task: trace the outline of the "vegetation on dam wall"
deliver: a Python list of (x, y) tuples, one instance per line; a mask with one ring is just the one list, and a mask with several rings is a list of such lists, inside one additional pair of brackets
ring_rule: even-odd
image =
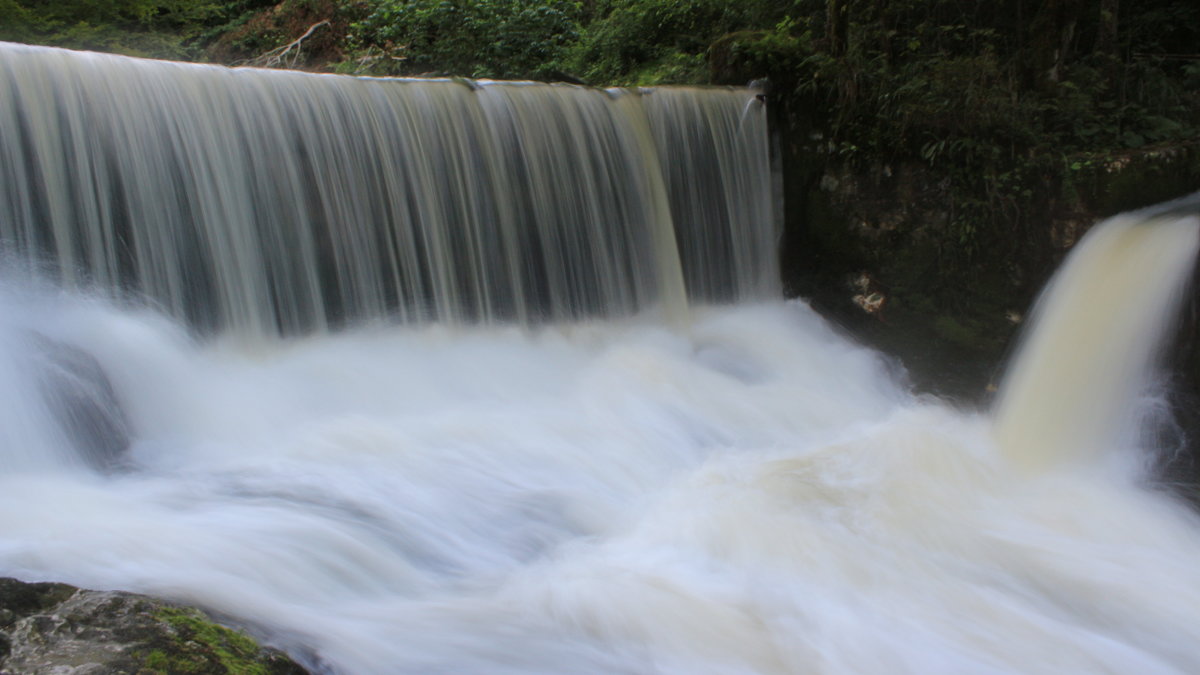
[(999, 287), (1021, 299), (1035, 291), (1077, 233), (1063, 223), (1093, 219), (1200, 188), (1193, 141), (1200, 137), (1200, 62), (1187, 54), (1191, 47), (1167, 16), (1188, 17), (1200, 10), (1166, 2), (1149, 12), (1106, 13), (1107, 3), (998, 2), (985, 9), (974, 3), (848, 3), (839, 10), (784, 22), (772, 29), (725, 36), (710, 52), (716, 81), (737, 82), (765, 73), (773, 83), (773, 97), (779, 105), (790, 203), (790, 256), (807, 256), (809, 264), (837, 269), (870, 263), (883, 273), (910, 258), (908, 273), (924, 275), (939, 304), (949, 307), (979, 299), (959, 296), (964, 289)]
[(735, 83), (767, 75), (781, 131), (787, 213), (783, 269), (788, 290), (810, 297), (886, 347), (909, 352), (915, 343), (941, 356), (960, 351), (964, 358), (939, 360), (982, 363), (972, 385), (978, 391), (1002, 357), (1035, 295), (1070, 247), (1097, 219), (1200, 190), (1200, 62), (1194, 54), (1192, 15), (1200, 9), (1169, 1), (1135, 8), (1104, 2), (1045, 2), (823, 3), (826, 10), (783, 22), (772, 28), (726, 35), (709, 49), (714, 82)]

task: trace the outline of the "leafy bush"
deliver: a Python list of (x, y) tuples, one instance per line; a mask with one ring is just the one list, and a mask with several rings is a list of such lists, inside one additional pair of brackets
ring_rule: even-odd
[(563, 0), (384, 0), (376, 3), (368, 16), (353, 27), (353, 39), (360, 50), (376, 49), (388, 57), (374, 62), (390, 64), (384, 71), (401, 74), (414, 74), (432, 71), (455, 75), (492, 78), (535, 78), (548, 76), (558, 65), (564, 48), (578, 36), (580, 9), (577, 3)]
[(587, 23), (577, 43), (572, 46), (567, 62), (568, 68), (590, 82), (604, 84), (698, 83), (706, 80), (706, 56), (710, 45), (723, 34), (772, 23), (782, 17), (788, 8), (788, 3), (768, 0), (745, 0), (738, 2), (723, 0), (681, 0), (673, 3), (660, 0), (610, 0), (595, 8), (593, 19)]
[(57, 0), (53, 2), (40, 2), (36, 0), (0, 0), (0, 15), (6, 18), (0, 25), (0, 39), (56, 46), (114, 52), (132, 55), (174, 58), (185, 58), (192, 55), (186, 44), (193, 32), (221, 12), (222, 3), (212, 0)]

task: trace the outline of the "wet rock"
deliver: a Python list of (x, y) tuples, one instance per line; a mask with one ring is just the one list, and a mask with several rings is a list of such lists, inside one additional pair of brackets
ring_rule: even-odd
[(58, 583), (26, 583), (13, 579), (0, 579), (0, 675), (140, 675), (189, 673), (199, 675), (301, 675), (309, 672), (279, 651), (263, 647), (247, 635), (218, 624), (201, 611), (129, 593), (89, 591)]
[(32, 336), (35, 345), (43, 396), (80, 458), (93, 468), (102, 471), (110, 471), (120, 466), (124, 454), (130, 443), (129, 424), (110, 380), (100, 364), (90, 353), (34, 332)]

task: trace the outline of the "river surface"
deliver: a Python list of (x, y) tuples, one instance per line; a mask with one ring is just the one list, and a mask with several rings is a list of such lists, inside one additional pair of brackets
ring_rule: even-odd
[[(0, 571), (7, 575), (139, 591), (195, 602), (251, 624), (319, 670), (341, 673), (1015, 673), (1188, 673), (1200, 668), (1200, 532), (1194, 515), (1168, 495), (1146, 487), (1143, 466), (1154, 448), (1139, 446), (1030, 474), (998, 447), (989, 415), (910, 394), (892, 362), (834, 332), (801, 301), (700, 309), (686, 328), (670, 328), (653, 316), (526, 329), (377, 326), (293, 340), (196, 342), (184, 329), (153, 313), (71, 294), (8, 290), (5, 295), (7, 469), (0, 478)], [(54, 410), (29, 401), (25, 350), (41, 349), (46, 340), (85, 346), (107, 373), (134, 436), (118, 467), (105, 473), (85, 466), (55, 426)], [(12, 452), (23, 441), (41, 452)]]

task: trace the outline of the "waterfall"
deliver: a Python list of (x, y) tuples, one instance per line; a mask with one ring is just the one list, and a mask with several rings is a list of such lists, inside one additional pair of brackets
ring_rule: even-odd
[(1150, 385), (1156, 356), (1177, 311), (1179, 301), (1195, 267), (1200, 238), (1200, 196), (1145, 212), (1123, 215), (1097, 226), (1079, 243), (1038, 304), (1030, 330), (1001, 388), (996, 408), (997, 436), (1008, 454), (1025, 468), (1036, 469), (1104, 456), (1137, 443), (1138, 399)]
[(764, 109), (749, 89), (683, 89), (640, 92), (545, 84), (357, 78), (223, 68), (0, 44), (0, 242), (32, 269), (51, 267), (61, 284), (140, 296), (204, 331), (296, 334), (381, 318), (406, 322), (532, 322), (626, 315), (654, 308), (678, 314), (690, 297), (731, 302), (778, 293)]
[[(697, 89), (609, 92), (570, 86), (351, 78), (165, 63), (0, 44), (0, 427), (0, 575), (142, 592), (200, 605), (245, 624), (322, 674), (956, 675), (1189, 674), (1200, 672), (1200, 519), (1126, 459), (1159, 451), (1138, 436), (1155, 356), (1198, 244), (1195, 203), (1183, 202), (1097, 226), (1050, 287), (993, 411), (972, 411), (909, 392), (890, 360), (846, 338), (802, 301), (779, 298), (762, 107), (749, 90)], [(0, 672), (23, 672), (22, 651), (0, 653)]]

